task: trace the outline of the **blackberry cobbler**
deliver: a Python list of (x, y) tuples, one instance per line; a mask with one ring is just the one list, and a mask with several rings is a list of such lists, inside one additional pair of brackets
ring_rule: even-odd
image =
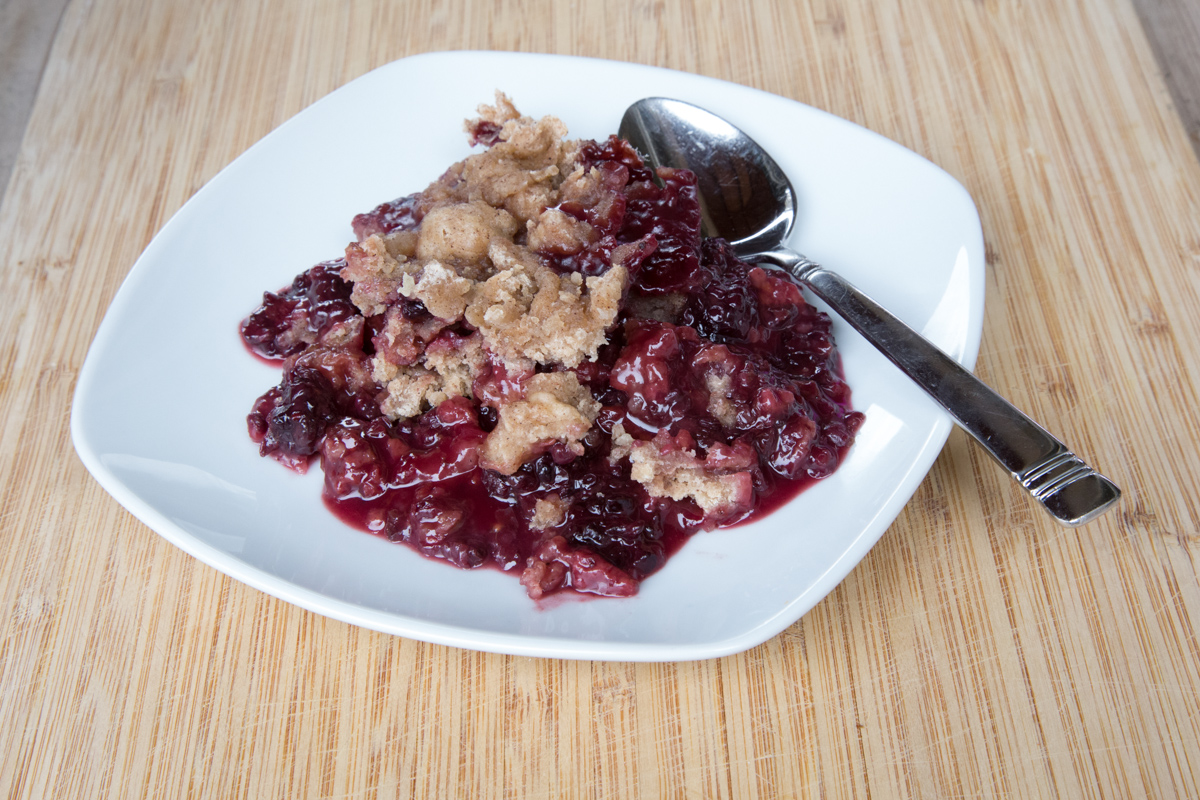
[(255, 402), (247, 424), (262, 452), (301, 472), (319, 455), (328, 505), (345, 521), (466, 569), (489, 564), (516, 573), (533, 599), (564, 589), (610, 596), (630, 596), (693, 532), (744, 521), (779, 507), (810, 482), (833, 473), (864, 417), (851, 410), (827, 316), (810, 307), (790, 277), (740, 262), (721, 239), (702, 240), (694, 175), (664, 168), (653, 174), (626, 141), (569, 141), (559, 119), (522, 117), (505, 96), (467, 125), (470, 142), (487, 147), (451, 168), (424, 191), (382, 205), (352, 220), (356, 239), (341, 258), (316, 265), (265, 301), (240, 327), (253, 353), (282, 362), (283, 379)]

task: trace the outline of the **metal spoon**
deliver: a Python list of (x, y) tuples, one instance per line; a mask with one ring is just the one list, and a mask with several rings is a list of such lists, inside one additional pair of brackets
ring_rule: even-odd
[(784, 269), (814, 292), (952, 415), (956, 423), (974, 437), (1055, 519), (1068, 526), (1080, 525), (1097, 517), (1119, 500), (1121, 490), (1068, 450), (1066, 446), (957, 363), (840, 276), (784, 246), (796, 216), (796, 195), (785, 174), (771, 157), (746, 134), (723, 119), (695, 105), (664, 98), (647, 98), (634, 103), (624, 115), (618, 134), (639, 150), (651, 165), (690, 169), (697, 175), (704, 235), (725, 237), (741, 259)]

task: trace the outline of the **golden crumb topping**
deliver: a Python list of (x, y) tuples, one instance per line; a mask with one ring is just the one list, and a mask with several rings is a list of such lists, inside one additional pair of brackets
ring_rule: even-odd
[(497, 426), (488, 437), (481, 452), (481, 466), (510, 475), (529, 459), (539, 454), (558, 441), (578, 454), (584, 453), (581, 441), (593, 424), (601, 407), (588, 389), (580, 384), (574, 372), (535, 374), (528, 382), (524, 399), (508, 403), (500, 408)]
[(561, 498), (558, 494), (551, 494), (546, 497), (536, 501), (533, 514), (530, 520), (530, 527), (536, 530), (546, 530), (560, 525), (566, 518), (567, 511), (570, 507), (569, 503)]
[(706, 515), (719, 515), (734, 509), (748, 507), (753, 497), (751, 473), (744, 471), (719, 475), (706, 468), (705, 460), (698, 457), (693, 450), (673, 447), (669, 437), (660, 436), (649, 442), (635, 441), (629, 445), (628, 456), (632, 465), (631, 478), (645, 486), (650, 496), (669, 497), (674, 500), (693, 499)]
[[(495, 106), (480, 106), (480, 120), (466, 123), (468, 131), (484, 121), (500, 128), (494, 145), (456, 164), (414, 200), (422, 220), (416, 230), (369, 236), (348, 246), (343, 277), (354, 282), (352, 300), (367, 317), (386, 313), (385, 323), (375, 337), (374, 378), (384, 387), (380, 408), (393, 421), (415, 416), (454, 396), (472, 396), (474, 382), (488, 361), (505, 364), (512, 374), (532, 374), (524, 389), (497, 401), (498, 421), (481, 450), (482, 465), (508, 475), (556, 442), (582, 454), (582, 440), (594, 422), (600, 406), (571, 371), (533, 374), (536, 364), (569, 369), (596, 358), (620, 312), (628, 286), (628, 271), (623, 264), (642, 245), (628, 244), (615, 248), (609, 268), (600, 275), (562, 274), (547, 266), (542, 257), (578, 254), (599, 238), (592, 226), (558, 208), (563, 202), (594, 209), (612, 200), (600, 171), (579, 164), (579, 144), (565, 140), (566, 127), (555, 117), (523, 117), (507, 97), (498, 93)], [(736, 506), (749, 490), (745, 473), (714, 474), (693, 451), (633, 440), (618, 424), (613, 433), (612, 461), (629, 457), (634, 477), (653, 495), (694, 499), (707, 514)], [(709, 375), (710, 412), (727, 425), (731, 414), (728, 375)], [(678, 315), (682, 297), (669, 296), (643, 302), (646, 317), (670, 319)], [(419, 300), (430, 316), (406, 318), (399, 303)], [(537, 511), (540, 527), (553, 526), (556, 512), (551, 503)], [(474, 334), (443, 339), (441, 331), (464, 323)]]

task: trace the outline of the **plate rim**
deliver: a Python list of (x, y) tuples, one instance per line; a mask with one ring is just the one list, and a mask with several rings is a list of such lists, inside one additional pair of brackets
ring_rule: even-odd
[[(974, 213), (975, 229), (982, 253), (982, 231), (977, 208), (965, 187), (946, 171), (914, 151), (850, 121), (792, 99), (720, 79), (648, 65), (578, 56), (494, 51), (462, 50), (423, 53), (388, 62), (338, 87), (286, 120), (230, 161), (187, 200), (156, 233), (125, 276), (94, 335), (78, 377), (71, 408), (70, 431), (73, 446), (87, 470), (108, 494), (156, 533), (196, 559), (226, 575), (274, 597), (328, 617), (373, 630), (443, 645), (504, 654), (584, 660), (637, 661), (688, 661), (736, 654), (769, 640), (800, 619), (835, 588), (866, 555), (903, 510), (932, 467), (954, 426), (948, 414), (941, 411), (906, 475), (893, 490), (891, 497), (814, 583), (766, 619), (739, 634), (716, 641), (683, 645), (560, 638), (489, 631), (383, 611), (322, 594), (256, 567), (197, 538), (164, 515), (110, 470), (90, 442), (81, 412), (97, 378), (95, 353), (108, 347), (118, 323), (134, 296), (130, 288), (152, 264), (157, 244), (172, 233), (196, 199), (226, 183), (234, 166), (336, 93), (375, 74), (406, 63), (468, 56), (523, 61), (552, 61), (593, 62), (606, 68), (651, 70), (732, 89), (783, 100), (862, 131), (935, 169), (960, 191)], [(971, 297), (980, 310), (969, 329), (964, 351), (957, 360), (971, 370), (977, 357), (982, 336), (984, 279), (978, 280), (978, 297)], [(858, 542), (869, 539), (859, 552)]]

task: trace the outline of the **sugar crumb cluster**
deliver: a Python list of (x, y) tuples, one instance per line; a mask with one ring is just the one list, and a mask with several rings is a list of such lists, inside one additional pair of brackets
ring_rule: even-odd
[[(564, 139), (568, 129), (554, 116), (535, 120), (521, 115), (508, 97), (498, 92), (495, 106), (480, 106), (478, 119), (464, 123), (468, 131), (494, 127), (494, 144), (456, 164), (424, 192), (423, 218), (417, 230), (371, 235), (348, 246), (343, 277), (354, 284), (352, 299), (365, 316), (386, 315), (384, 334), (388, 344), (373, 356), (373, 376), (384, 388), (380, 408), (392, 420), (414, 417), (455, 396), (473, 398), (472, 385), (490, 359), (500, 360), (511, 373), (529, 373), (538, 368), (571, 369), (596, 358), (619, 314), (628, 288), (628, 272), (621, 263), (632, 247), (615, 249), (611, 266), (602, 275), (560, 274), (544, 265), (538, 253), (574, 254), (599, 238), (591, 225), (560, 210), (562, 202), (596, 203), (602, 176), (579, 162), (579, 144)], [(499, 422), (482, 449), (480, 465), (509, 475), (553, 442), (581, 452), (580, 442), (595, 422), (599, 404), (570, 372), (532, 375), (522, 395), (496, 403)], [(729, 476), (707, 476), (702, 462), (678, 453), (661, 454), (654, 443), (642, 443), (630, 452), (634, 477), (654, 496), (694, 499), (706, 513), (736, 505), (740, 489)], [(440, 331), (463, 320), (478, 332), (451, 347), (438, 346)], [(395, 304), (400, 298), (420, 301), (432, 319), (414, 325)]]

